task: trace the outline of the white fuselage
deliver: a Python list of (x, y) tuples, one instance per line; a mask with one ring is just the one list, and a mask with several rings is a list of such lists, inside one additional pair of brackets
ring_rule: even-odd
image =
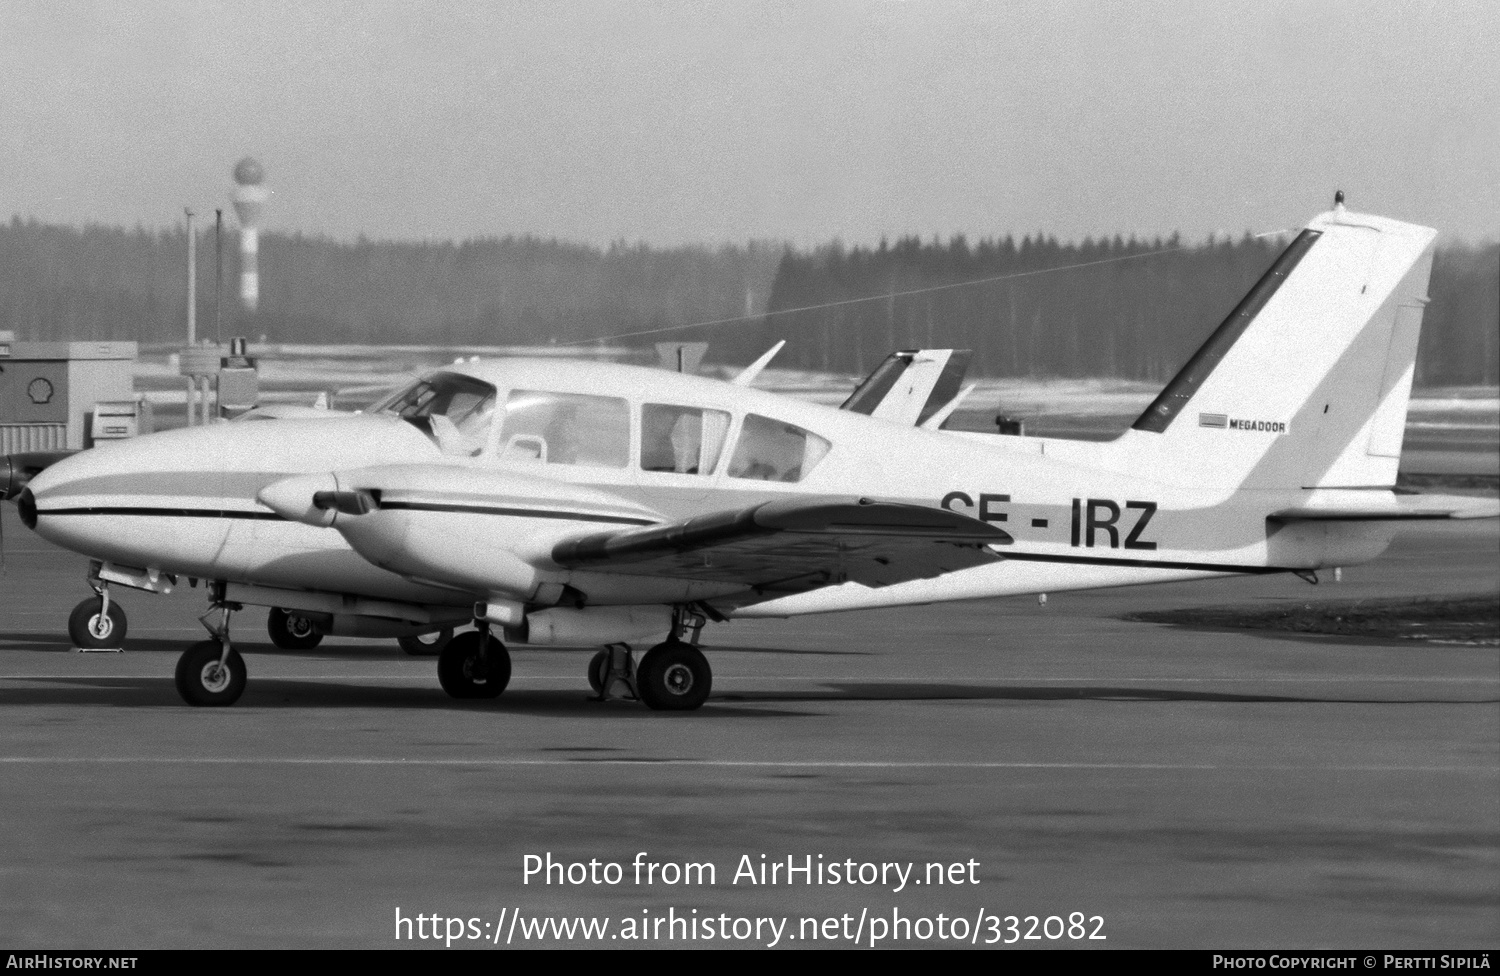
[[(546, 463), (499, 442), (499, 422), (458, 453), (407, 421), (383, 414), (229, 423), (162, 433), (86, 451), (43, 472), (32, 483), (39, 534), (60, 545), (118, 565), (292, 591), (313, 591), (458, 609), (491, 597), (547, 604), (565, 587), (592, 605), (718, 603), (727, 614), (772, 616), (1351, 564), (1372, 558), (1387, 546), (1393, 530), (1382, 524), (1273, 523), (1266, 516), (1307, 499), (1307, 491), (1237, 491), (1234, 485), (1181, 486), (1169, 470), (1121, 471), (1120, 446), (924, 430), (701, 378), (609, 364), (500, 361), (454, 367), (454, 371), (494, 384), (503, 405), (507, 392), (536, 389), (613, 396), (629, 403), (629, 453), (605, 465)], [(949, 509), (1002, 528), (1012, 541), (992, 548), (1000, 562), (876, 588), (848, 582), (792, 595), (756, 594), (737, 584), (562, 568), (549, 558), (556, 542), (581, 535), (666, 522), (785, 497), (838, 499), (865, 498)], [(720, 460), (702, 473), (644, 469), (641, 427), (644, 403), (713, 410), (728, 416)], [(830, 447), (795, 483), (736, 476), (728, 460), (750, 414), (809, 430)], [(269, 487), (303, 475), (308, 489), (378, 491), (382, 510), (353, 517), (330, 515), (321, 526), (284, 517), (257, 499)]]

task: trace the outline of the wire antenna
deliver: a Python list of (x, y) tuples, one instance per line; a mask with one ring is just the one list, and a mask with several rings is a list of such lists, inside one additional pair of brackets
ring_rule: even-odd
[[(929, 286), (791, 308), (769, 310), (763, 313), (700, 321), (686, 324), (559, 342), (556, 346), (579, 346), (608, 341), (763, 320), (778, 316), (912, 296), (1062, 272), (1190, 250), (1196, 245), (1182, 245), (1049, 268), (989, 276), (972, 280)], [(1289, 234), (1290, 228), (1251, 235), (1256, 239)]]

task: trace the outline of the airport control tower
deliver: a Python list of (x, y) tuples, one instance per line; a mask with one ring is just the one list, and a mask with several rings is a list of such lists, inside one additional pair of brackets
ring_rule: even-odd
[(240, 225), (240, 294), (242, 310), (247, 313), (254, 313), (258, 306), (259, 290), (258, 267), (258, 225), (262, 207), (269, 194), (264, 185), (264, 170), (256, 160), (247, 156), (238, 162), (233, 171), (233, 176), (237, 185), (232, 199)]

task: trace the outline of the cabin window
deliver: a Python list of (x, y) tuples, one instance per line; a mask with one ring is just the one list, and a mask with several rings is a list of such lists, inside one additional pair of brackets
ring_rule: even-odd
[(730, 477), (769, 481), (796, 482), (807, 476), (829, 451), (830, 441), (799, 427), (758, 415), (746, 415), (728, 470)]
[(485, 448), (490, 429), (497, 395), (496, 387), (486, 382), (457, 373), (438, 373), (417, 381), (370, 407), (370, 413), (393, 415), (412, 424), (434, 441), (446, 455), (475, 456)]
[(643, 406), (640, 461), (642, 470), (647, 471), (711, 475), (715, 469), (724, 446), (731, 414), (722, 411), (649, 403)]
[(499, 440), (501, 460), (505, 462), (526, 462), (622, 468), (628, 465), (629, 447), (629, 406), (624, 399), (591, 395), (513, 389), (508, 398)]

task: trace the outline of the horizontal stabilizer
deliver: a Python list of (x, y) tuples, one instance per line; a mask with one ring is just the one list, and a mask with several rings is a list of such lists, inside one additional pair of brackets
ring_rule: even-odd
[(1500, 517), (1500, 500), (1465, 496), (1421, 494), (1417, 495), (1386, 495), (1366, 502), (1341, 500), (1336, 503), (1311, 503), (1278, 511), (1268, 516), (1269, 520), (1282, 522), (1305, 521), (1388, 521), (1491, 518)]

